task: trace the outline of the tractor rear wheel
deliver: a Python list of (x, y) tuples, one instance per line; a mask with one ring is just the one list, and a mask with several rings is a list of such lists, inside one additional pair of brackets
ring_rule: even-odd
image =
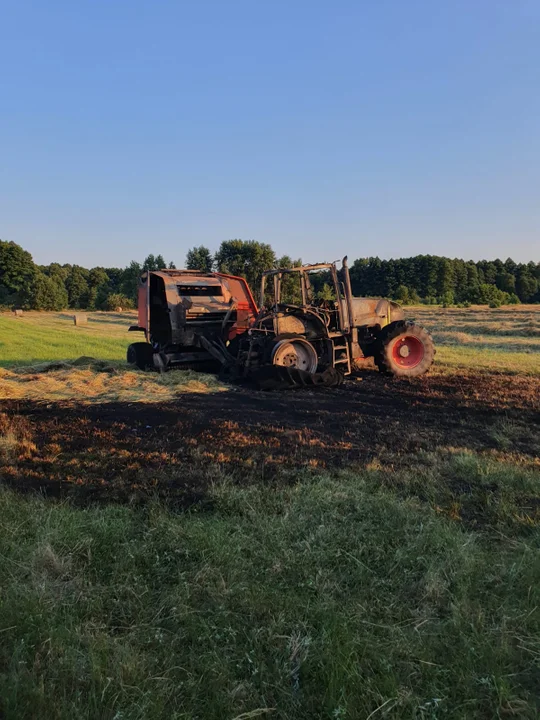
[(279, 366), (298, 369), (311, 374), (316, 373), (318, 362), (317, 353), (314, 346), (305, 339), (300, 337), (294, 338), (287, 338), (279, 340), (273, 347), (271, 355), (272, 364)]
[(435, 352), (434, 342), (429, 333), (424, 328), (409, 321), (399, 321), (390, 324), (382, 330), (379, 342), (379, 347), (375, 357), (375, 361), (380, 371), (402, 377), (417, 377), (427, 372), (433, 363)]
[(134, 365), (141, 370), (145, 370), (153, 367), (153, 348), (148, 342), (138, 342), (129, 345), (127, 351), (127, 364)]

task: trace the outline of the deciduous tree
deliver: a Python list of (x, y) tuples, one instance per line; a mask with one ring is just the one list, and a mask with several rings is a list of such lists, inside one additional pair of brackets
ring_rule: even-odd
[(68, 294), (69, 306), (73, 308), (85, 308), (88, 296), (88, 284), (87, 280), (89, 275), (89, 271), (77, 265), (73, 265), (65, 282), (66, 289)]
[(37, 269), (29, 252), (25, 251), (22, 247), (11, 241), (0, 241), (0, 285), (6, 288), (9, 293), (18, 293), (24, 290), (32, 281), (34, 275)]
[(275, 267), (276, 263), (276, 256), (270, 245), (252, 240), (246, 241), (235, 239), (222, 242), (220, 247), (215, 256), (215, 264), (219, 271), (230, 274), (245, 277), (254, 291), (259, 287), (262, 275), (265, 270)]
[(212, 255), (207, 247), (202, 245), (200, 246), (194, 247), (188, 250), (186, 258), (186, 268), (190, 270), (197, 270), (203, 272), (211, 272), (213, 267), (213, 259)]

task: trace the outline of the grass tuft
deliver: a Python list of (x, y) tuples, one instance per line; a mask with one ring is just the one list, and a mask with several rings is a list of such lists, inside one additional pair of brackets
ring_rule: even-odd
[(4, 413), (0, 413), (0, 460), (3, 465), (14, 465), (17, 461), (29, 458), (37, 449), (24, 422), (21, 418), (10, 416)]

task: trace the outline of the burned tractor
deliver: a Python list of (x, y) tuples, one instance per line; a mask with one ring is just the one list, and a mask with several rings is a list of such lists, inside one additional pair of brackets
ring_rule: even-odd
[[(295, 385), (318, 384), (338, 385), (346, 374), (374, 362), (381, 371), (399, 376), (413, 377), (425, 373), (432, 364), (435, 352), (431, 336), (424, 328), (406, 320), (402, 309), (398, 304), (382, 298), (353, 297), (347, 261), (344, 257), (340, 271), (334, 262), (267, 271), (263, 274), (258, 309), (245, 279), (218, 273), (201, 273), (196, 271), (166, 270), (143, 274), (139, 290), (139, 325), (131, 330), (144, 330), (147, 342), (133, 344), (128, 349), (128, 361), (141, 368), (154, 367), (163, 370), (172, 366), (203, 367), (212, 361), (234, 376), (258, 378), (262, 387), (271, 387), (268, 378), (275, 377)], [(324, 293), (315, 291), (316, 279), (322, 275), (327, 281)]]

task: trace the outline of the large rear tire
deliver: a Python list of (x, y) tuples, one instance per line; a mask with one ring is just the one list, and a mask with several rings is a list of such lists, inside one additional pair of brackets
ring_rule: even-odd
[(303, 371), (312, 374), (316, 373), (318, 362), (317, 352), (311, 343), (302, 337), (280, 339), (272, 348), (271, 358), (273, 365), (280, 366)]
[(409, 321), (399, 321), (390, 324), (382, 330), (379, 342), (379, 347), (375, 357), (375, 361), (380, 371), (389, 374), (401, 377), (417, 377), (427, 372), (433, 363), (435, 352), (434, 342), (430, 334), (421, 326)]
[(129, 345), (127, 351), (127, 364), (135, 366), (141, 370), (146, 370), (153, 367), (153, 348), (149, 343), (143, 342), (138, 342)]

